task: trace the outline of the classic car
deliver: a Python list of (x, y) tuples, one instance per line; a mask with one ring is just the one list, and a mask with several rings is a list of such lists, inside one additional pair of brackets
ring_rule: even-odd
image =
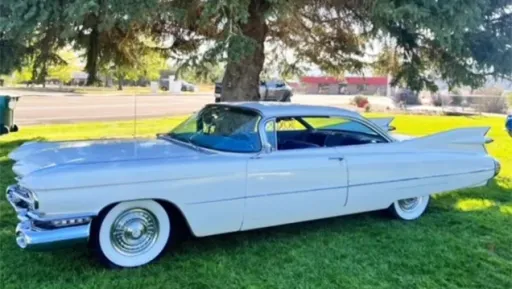
[[(293, 89), (282, 80), (274, 79), (263, 81), (260, 82), (259, 91), (260, 101), (271, 101), (290, 102), (293, 95)], [(216, 82), (215, 87), (214, 94), (216, 103), (221, 102), (222, 86), (222, 82)]]
[(431, 195), (463, 188), (483, 186), (500, 172), (500, 163), (487, 154), (485, 144), (491, 141), (486, 135), (488, 127), (462, 128), (417, 138), (394, 134), (390, 125), (392, 118), (365, 118), (358, 113), (338, 108), (274, 102), (209, 104), (169, 132), (160, 134), (154, 139), (89, 140), (56, 142), (27, 142), (9, 154), (18, 183), (7, 188), (7, 198), (16, 211), (20, 222), (15, 230), (18, 247), (29, 249), (53, 248), (78, 242), (89, 242), (105, 265), (116, 267), (136, 267), (152, 262), (169, 246), (187, 233), (200, 237), (378, 210), (386, 211), (396, 218), (407, 221), (418, 219), (427, 209)]

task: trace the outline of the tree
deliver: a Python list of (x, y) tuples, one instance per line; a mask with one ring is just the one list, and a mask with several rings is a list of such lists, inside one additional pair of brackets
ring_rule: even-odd
[(303, 62), (314, 63), (325, 71), (336, 73), (345, 71), (358, 72), (373, 65), (364, 58), (368, 46), (372, 41), (390, 39), (396, 44), (397, 55), (400, 61), (393, 74), (394, 82), (403, 81), (410, 89), (419, 90), (423, 88), (436, 89), (431, 74), (438, 75), (449, 82), (451, 86), (460, 85), (480, 86), (486, 76), (504, 76), (512, 74), (512, 16), (510, 0), (452, 1), (352, 0), (287, 0), (203, 1), (175, 0), (161, 3), (159, 22), (155, 27), (157, 32), (173, 35), (174, 44), (170, 48), (175, 51), (198, 51), (204, 43), (213, 43), (203, 57), (207, 61), (214, 59), (227, 61), (226, 70), (223, 81), (223, 99), (227, 101), (243, 99), (257, 100), (258, 82), (265, 58), (264, 52), (265, 44), (273, 42), (293, 51), (297, 63)]
[(420, 0), (190, 0), (150, 0), (142, 1), (120, 0), (63, 0), (53, 1), (33, 0), (29, 1), (3, 0), (0, 4), (0, 41), (7, 46), (0, 48), (0, 55), (14, 54), (15, 58), (11, 60), (0, 59), (0, 64), (5, 63), (8, 70), (23, 65), (26, 55), (40, 55), (42, 60), (36, 62), (38, 76), (43, 74), (47, 61), (54, 61), (51, 53), (59, 48), (62, 40), (84, 50), (89, 84), (96, 83), (100, 62), (118, 61), (124, 65), (133, 64), (133, 51), (138, 51), (141, 35), (161, 43), (161, 51), (179, 63), (190, 63), (199, 68), (226, 62), (223, 80), (223, 101), (258, 99), (259, 78), (265, 63), (269, 47), (290, 51), (290, 59), (279, 58), (282, 75), (301, 74), (305, 65), (314, 64), (327, 73), (339, 75), (345, 71), (358, 72), (372, 67), (375, 62), (367, 59), (369, 46), (376, 42), (391, 42), (397, 62), (391, 73), (395, 83), (401, 82), (413, 90), (427, 89), (436, 90), (434, 78), (443, 78), (451, 87), (462, 86), (479, 87), (487, 77), (509, 77), (512, 73), (512, 0), (462, 0), (442, 1)]
[(69, 50), (62, 50), (57, 53), (62, 60), (63, 61), (58, 64), (48, 67), (48, 75), (50, 78), (59, 80), (62, 83), (66, 83), (72, 80), (73, 73), (80, 70), (78, 57), (73, 51)]
[(139, 77), (149, 81), (157, 81), (160, 77), (160, 71), (167, 69), (168, 65), (166, 60), (159, 51), (151, 48), (146, 48), (144, 54), (140, 58), (137, 68), (138, 73)]
[(15, 83), (26, 84), (32, 83), (33, 79), (34, 79), (33, 74), (32, 65), (28, 66), (26, 66), (19, 69), (15, 71), (13, 76), (13, 80)]
[(77, 50), (85, 50), (85, 56), (86, 62), (85, 69), (88, 74), (87, 84), (92, 85), (98, 82), (97, 71), (107, 62), (114, 62), (116, 66), (124, 66), (133, 65), (137, 56), (134, 52), (140, 50), (141, 44), (140, 37), (149, 34), (150, 24), (158, 8), (160, 0), (131, 1), (127, 0), (75, 0), (68, 10), (68, 15), (72, 15), (69, 20), (71, 24), (68, 30), (70, 39), (74, 43)]
[(8, 73), (20, 68), (30, 62), (32, 65), (32, 81), (38, 83), (45, 85), (49, 65), (63, 64), (63, 60), (56, 54), (57, 50), (64, 46), (65, 42), (60, 36), (64, 26), (63, 21), (65, 8), (67, 4), (67, 0), (49, 1), (33, 1), (33, 3), (22, 2), (11, 0), (5, 0), (0, 3), (0, 41), (5, 47), (0, 48), (0, 54), (4, 56), (0, 62), (0, 66), (4, 66), (2, 70)]
[(210, 63), (204, 63), (200, 66), (192, 66), (194, 65), (186, 66), (182, 66), (177, 71), (178, 76), (187, 81), (194, 83), (207, 84), (211, 84), (216, 82), (222, 79), (224, 71), (224, 67)]

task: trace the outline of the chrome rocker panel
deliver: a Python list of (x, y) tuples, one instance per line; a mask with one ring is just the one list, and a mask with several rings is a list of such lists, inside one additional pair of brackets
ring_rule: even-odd
[[(16, 212), (17, 216), (20, 221), (16, 228), (16, 242), (19, 247), (23, 249), (36, 250), (44, 250), (65, 247), (79, 243), (86, 243), (89, 238), (91, 221), (94, 216), (90, 215), (77, 216), (65, 215), (48, 218), (42, 217), (35, 212), (21, 206), (19, 202), (19, 195), (15, 192), (19, 187), (15, 185), (7, 187), (6, 194), (6, 198)], [(65, 227), (47, 228), (43, 228), (37, 225), (37, 223), (48, 223), (56, 221), (72, 220), (82, 219), (85, 223), (80, 225), (68, 223), (71, 225)]]

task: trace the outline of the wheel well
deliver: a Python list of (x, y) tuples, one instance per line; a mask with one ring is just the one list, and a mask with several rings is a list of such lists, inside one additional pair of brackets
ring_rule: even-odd
[[(177, 230), (179, 234), (176, 234), (181, 237), (179, 238), (193, 236), (192, 231), (184, 215), (180, 209), (174, 204), (168, 201), (159, 199), (153, 199), (158, 203), (163, 206), (167, 213), (169, 214), (172, 224)], [(99, 229), (100, 222), (109, 211), (113, 207), (122, 202), (117, 202), (108, 205), (101, 209), (96, 217), (94, 217), (91, 223), (89, 241), (91, 241), (91, 238), (95, 238), (95, 230)]]
[(184, 237), (193, 236), (193, 234), (188, 222), (182, 211), (174, 204), (166, 200), (156, 199), (159, 204), (162, 205), (169, 215), (171, 219), (172, 225), (176, 227), (180, 234), (179, 235)]

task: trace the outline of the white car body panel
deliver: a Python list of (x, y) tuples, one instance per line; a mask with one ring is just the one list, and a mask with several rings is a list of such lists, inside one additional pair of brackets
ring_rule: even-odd
[(329, 217), (338, 215), (343, 211), (347, 198), (347, 191), (348, 177), (346, 164), (337, 158), (341, 156), (335, 148), (331, 148), (324, 150), (311, 149), (282, 151), (249, 160), (245, 215), (243, 229), (245, 230), (282, 224)]
[(37, 143), (26, 143), (10, 154), (20, 185), (34, 192), (37, 196), (40, 206), (38, 210), (45, 217), (83, 214), (96, 215), (107, 206), (122, 201), (145, 199), (156, 199), (174, 204), (183, 214), (194, 235), (205, 236), (382, 209), (399, 199), (427, 195), (482, 185), (496, 174), (495, 160), (486, 154), (484, 144), (489, 140), (484, 137), (488, 128), (459, 129), (424, 137), (396, 139), (386, 132), (391, 121), (365, 120), (356, 113), (340, 109), (286, 104), (249, 104), (231, 104), (260, 110), (263, 120), (282, 115), (336, 115), (359, 120), (395, 141), (384, 144), (371, 144), (329, 148), (321, 148), (241, 154), (198, 149), (165, 140), (108, 140)]

